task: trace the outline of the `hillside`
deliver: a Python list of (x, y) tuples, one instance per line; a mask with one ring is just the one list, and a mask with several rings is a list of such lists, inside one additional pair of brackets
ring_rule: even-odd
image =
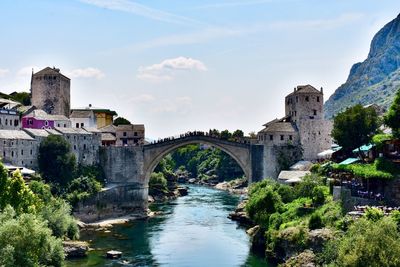
[(325, 104), (325, 118), (331, 118), (337, 113), (348, 107), (359, 103), (365, 105), (375, 103), (386, 108), (390, 106), (392, 100), (395, 93), (400, 87), (400, 15), (384, 26), (374, 37), (371, 43), (369, 54), (365, 61), (354, 64), (351, 69), (347, 81), (337, 89), (333, 95), (329, 98)]

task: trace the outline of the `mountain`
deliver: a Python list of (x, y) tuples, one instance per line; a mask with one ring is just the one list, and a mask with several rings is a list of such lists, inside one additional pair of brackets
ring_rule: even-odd
[(399, 16), (384, 26), (374, 37), (371, 43), (369, 54), (365, 61), (354, 64), (351, 69), (347, 81), (339, 87), (331, 97), (325, 102), (325, 117), (330, 119), (336, 114), (348, 107), (358, 104), (366, 105), (375, 103), (387, 109), (391, 103), (397, 90), (400, 89), (400, 13)]

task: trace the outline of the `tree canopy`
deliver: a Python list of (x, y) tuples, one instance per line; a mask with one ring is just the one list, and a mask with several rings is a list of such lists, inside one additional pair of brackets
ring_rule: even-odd
[(371, 107), (365, 108), (359, 104), (352, 107), (348, 108), (343, 112), (339, 113), (334, 119), (334, 123), (332, 132), (332, 136), (343, 149), (348, 152), (361, 146), (370, 143), (372, 138), (377, 131), (379, 126), (378, 117), (376, 111)]
[(50, 135), (41, 142), (39, 149), (38, 162), (39, 160), (39, 168), (44, 177), (46, 181), (56, 183), (62, 185), (67, 184), (73, 177), (74, 173), (76, 169), (76, 160), (74, 155), (71, 151), (70, 145), (63, 137), (56, 135)]
[(116, 126), (121, 125), (130, 125), (131, 123), (130, 121), (122, 117), (118, 117), (114, 120), (113, 124)]
[(384, 123), (392, 129), (392, 132), (395, 137), (398, 138), (400, 137), (400, 88), (397, 92), (393, 102), (387, 113), (384, 117)]

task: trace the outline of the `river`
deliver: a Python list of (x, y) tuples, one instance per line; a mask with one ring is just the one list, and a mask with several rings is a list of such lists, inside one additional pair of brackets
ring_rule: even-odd
[[(234, 222), (227, 218), (228, 214), (233, 211), (239, 201), (239, 196), (235, 196), (223, 191), (205, 187), (189, 185), (189, 195), (167, 203), (155, 204), (150, 208), (154, 210), (162, 211), (162, 214), (148, 220), (136, 221), (126, 225), (112, 227), (110, 233), (87, 231), (81, 232), (81, 239), (88, 241), (95, 250), (91, 251), (86, 259), (81, 260), (67, 261), (67, 266), (71, 267), (82, 266), (166, 266), (181, 267), (244, 266), (248, 267), (265, 266), (271, 266), (260, 257), (251, 253), (249, 249), (249, 240), (244, 228), (240, 227)], [(105, 252), (112, 249), (122, 251), (124, 256), (118, 260), (109, 260), (104, 258)]]

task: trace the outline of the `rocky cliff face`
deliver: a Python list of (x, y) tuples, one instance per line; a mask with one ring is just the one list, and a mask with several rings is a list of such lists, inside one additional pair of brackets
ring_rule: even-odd
[(371, 43), (370, 51), (367, 58), (364, 62), (357, 63), (352, 66), (350, 73), (346, 82), (338, 88), (325, 104), (325, 118), (331, 118), (336, 114), (346, 108), (359, 103), (365, 105), (374, 103), (387, 108), (389, 107), (397, 90), (400, 89), (400, 15), (384, 26), (374, 37)]

